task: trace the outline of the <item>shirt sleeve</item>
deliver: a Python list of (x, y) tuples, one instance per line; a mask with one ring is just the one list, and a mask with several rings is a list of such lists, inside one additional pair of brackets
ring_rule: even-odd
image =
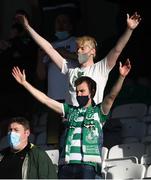
[(67, 74), (68, 70), (69, 70), (68, 66), (68, 62), (64, 59), (61, 71), (62, 74)]
[(107, 60), (107, 57), (104, 58), (96, 63), (94, 65), (98, 67), (100, 72), (102, 72), (100, 73), (105, 75), (109, 73), (109, 72), (113, 69), (109, 68)]
[(69, 105), (67, 103), (63, 103), (62, 110), (63, 108), (63, 117), (66, 117), (69, 111)]
[(104, 114), (103, 110), (102, 109), (102, 103), (100, 104), (99, 105), (100, 110), (101, 122), (106, 122), (106, 121), (108, 118), (108, 114)]

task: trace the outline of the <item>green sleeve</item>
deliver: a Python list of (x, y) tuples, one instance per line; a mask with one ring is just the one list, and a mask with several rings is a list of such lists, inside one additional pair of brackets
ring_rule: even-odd
[(66, 103), (63, 104), (64, 112), (64, 117), (66, 117), (69, 112), (69, 105)]
[(100, 110), (99, 109), (101, 122), (106, 122), (108, 118), (108, 115), (103, 114), (101, 106), (101, 104), (99, 104), (98, 107)]

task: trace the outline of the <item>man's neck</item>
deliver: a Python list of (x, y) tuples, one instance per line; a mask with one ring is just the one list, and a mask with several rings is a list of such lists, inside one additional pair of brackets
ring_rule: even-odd
[(90, 98), (88, 102), (84, 107), (85, 108), (87, 108), (92, 105), (92, 100)]
[(94, 63), (93, 59), (91, 59), (86, 62), (80, 65), (82, 66), (79, 67), (83, 68), (88, 67), (93, 65)]
[(28, 142), (25, 143), (16, 149), (12, 149), (13, 152), (16, 153), (17, 153), (23, 150), (28, 144)]

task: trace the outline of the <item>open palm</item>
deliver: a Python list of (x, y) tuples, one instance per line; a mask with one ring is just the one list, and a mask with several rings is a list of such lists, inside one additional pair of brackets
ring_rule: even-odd
[(19, 68), (20, 67), (14, 67), (12, 70), (12, 74), (14, 78), (15, 78), (18, 83), (23, 84), (26, 80), (25, 70), (24, 69), (22, 73)]

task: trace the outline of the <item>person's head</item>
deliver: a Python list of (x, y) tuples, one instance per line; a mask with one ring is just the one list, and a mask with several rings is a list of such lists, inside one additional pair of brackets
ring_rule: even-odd
[(95, 59), (96, 54), (97, 44), (96, 40), (92, 37), (88, 36), (81, 36), (83, 37), (78, 37), (76, 41), (77, 45), (77, 50), (79, 63), (82, 64), (86, 63), (88, 60), (93, 61), (94, 57)]
[(11, 118), (9, 123), (8, 130), (8, 140), (11, 148), (17, 151), (22, 150), (28, 143), (28, 138), (30, 134), (30, 125), (28, 120), (27, 120), (23, 117), (13, 117), (15, 118)]
[(67, 14), (60, 14), (56, 17), (55, 22), (55, 35), (58, 39), (62, 40), (68, 38), (70, 34), (72, 29), (72, 25), (71, 20)]
[(77, 100), (79, 104), (79, 106), (84, 107), (86, 107), (90, 105), (91, 104), (92, 104), (94, 96), (95, 96), (96, 90), (96, 82), (92, 79), (90, 77), (84, 76), (82, 76), (78, 78), (75, 82), (76, 92)]

